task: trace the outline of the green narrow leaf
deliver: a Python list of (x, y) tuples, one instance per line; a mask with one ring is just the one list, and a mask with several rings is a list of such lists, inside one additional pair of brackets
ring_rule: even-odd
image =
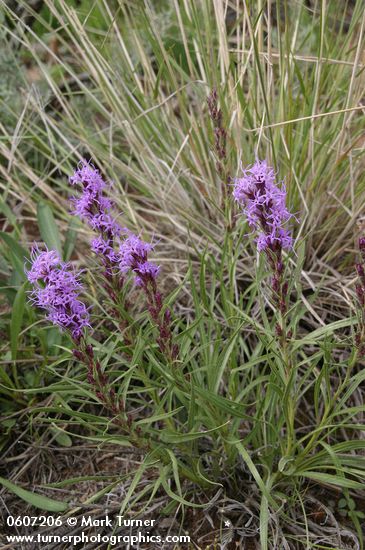
[(262, 495), (260, 507), (260, 539), (262, 550), (268, 550), (268, 528), (269, 516), (268, 501), (265, 495)]
[(176, 443), (176, 444), (190, 441), (204, 437), (208, 434), (212, 433), (219, 430), (228, 424), (229, 424), (229, 420), (223, 424), (212, 429), (199, 432), (181, 433), (180, 435), (178, 432), (174, 433), (165, 429), (161, 434), (161, 440), (168, 443)]
[(63, 257), (64, 261), (69, 261), (73, 252), (77, 236), (77, 231), (80, 224), (74, 219), (72, 219), (67, 230), (65, 237), (64, 248), (64, 252)]
[(293, 475), (304, 477), (316, 481), (320, 483), (332, 485), (344, 488), (355, 489), (362, 489), (364, 483), (353, 480), (345, 478), (339, 475), (330, 474), (311, 471), (307, 471), (305, 472), (297, 472)]
[(130, 485), (119, 511), (119, 515), (123, 515), (124, 512), (137, 486), (145, 472), (149, 468), (154, 465), (160, 461), (150, 461), (150, 456), (148, 455), (141, 464), (139, 468), (137, 469), (134, 477), (131, 481)]
[(53, 427), (55, 428), (51, 428), (51, 431), (54, 436), (55, 441), (60, 445), (64, 447), (72, 447), (72, 440), (70, 436), (64, 431), (58, 428), (59, 427)]
[(26, 282), (18, 290), (14, 300), (12, 311), (11, 322), (10, 327), (11, 347), (11, 351), (12, 359), (16, 360), (17, 355), (19, 335), (21, 329), (23, 318), (25, 305), (25, 301), (26, 295), (25, 290)]
[[(235, 441), (237, 442), (231, 441), (235, 445), (243, 459), (247, 465), (256, 482), (258, 486), (261, 491), (263, 497), (265, 497), (272, 507), (276, 510), (278, 509), (278, 505), (270, 493), (270, 488), (267, 488), (249, 454), (243, 445), (240, 441)], [(263, 508), (261, 513), (264, 513)]]
[(19, 259), (17, 255), (10, 251), (9, 253), (9, 257), (13, 270), (12, 274), (9, 280), (9, 285), (16, 287), (23, 283), (26, 279), (24, 268), (24, 260), (23, 262)]
[(181, 496), (176, 493), (171, 489), (170, 484), (171, 474), (169, 465), (162, 467), (162, 472), (161, 479), (162, 485), (169, 497), (183, 505), (190, 507), (197, 508), (203, 508), (207, 505), (203, 504), (197, 504), (186, 500)]
[(13, 253), (17, 256), (21, 263), (23, 265), (26, 258), (29, 258), (29, 253), (9, 234), (5, 232), (0, 231), (0, 237), (6, 244)]
[(155, 422), (166, 419), (172, 417), (178, 413), (180, 411), (184, 409), (184, 408), (185, 407), (181, 406), (167, 413), (156, 414), (156, 415), (150, 417), (144, 418), (135, 422), (135, 426), (146, 424), (152, 424)]
[(219, 359), (217, 363), (217, 368), (214, 369), (215, 373), (214, 374), (215, 381), (213, 391), (214, 393), (218, 393), (218, 390), (221, 383), (224, 372), (229, 361), (232, 355), (233, 351), (240, 336), (242, 328), (245, 323), (245, 321), (240, 324), (239, 327), (232, 336), (228, 344), (222, 351), (220, 355)]
[(5, 199), (0, 198), (0, 210), (8, 219), (16, 232), (19, 233), (20, 229), (17, 223), (17, 219), (15, 215), (12, 211), (10, 207), (8, 205), (4, 200)]
[(49, 249), (58, 251), (61, 256), (62, 250), (60, 237), (59, 233), (52, 210), (49, 205), (43, 203), (39, 203), (37, 209), (37, 214), (40, 231), (42, 237), (44, 241), (47, 245)]
[(13, 382), (8, 375), (5, 370), (5, 369), (0, 367), (0, 381), (2, 381), (4, 385), (2, 386), (1, 391), (3, 394), (5, 390), (6, 389), (15, 388), (15, 386)]
[(26, 502), (39, 509), (51, 512), (61, 512), (65, 511), (68, 507), (68, 503), (51, 499), (47, 497), (40, 495), (34, 493), (21, 488), (9, 481), (1, 477), (0, 478), (0, 483), (10, 491)]

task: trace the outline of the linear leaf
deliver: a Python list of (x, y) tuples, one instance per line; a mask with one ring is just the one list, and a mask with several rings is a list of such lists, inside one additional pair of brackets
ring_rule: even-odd
[(25, 301), (26, 295), (25, 290), (26, 282), (18, 290), (14, 300), (12, 311), (11, 322), (10, 326), (11, 346), (11, 351), (12, 359), (16, 361), (19, 339), (19, 334), (21, 329), (23, 318), (25, 305)]
[(42, 237), (44, 241), (47, 245), (49, 249), (58, 251), (61, 256), (62, 252), (61, 242), (59, 233), (52, 210), (50, 206), (44, 203), (39, 203), (37, 209), (37, 214), (40, 232)]
[(11, 482), (1, 477), (0, 478), (0, 483), (10, 491), (26, 502), (37, 508), (47, 511), (52, 512), (64, 512), (69, 507), (68, 503), (62, 501), (58, 501), (45, 496), (40, 495), (29, 491), (19, 487)]

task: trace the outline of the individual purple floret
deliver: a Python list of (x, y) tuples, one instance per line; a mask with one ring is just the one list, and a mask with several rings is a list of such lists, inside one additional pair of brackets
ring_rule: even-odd
[(43, 252), (39, 251), (38, 247), (34, 246), (31, 253), (32, 266), (30, 270), (26, 271), (27, 277), (30, 283), (33, 284), (37, 283), (39, 279), (44, 279), (49, 277), (53, 271), (54, 267), (60, 263), (60, 257), (57, 251), (52, 250), (48, 251), (48, 249)]
[(83, 334), (83, 329), (89, 325), (89, 315), (85, 304), (78, 299), (80, 293), (82, 292), (83, 288), (79, 280), (79, 274), (73, 271), (69, 263), (63, 262), (57, 252), (53, 250), (40, 251), (38, 247), (33, 247), (31, 254), (32, 266), (26, 273), (28, 279), (35, 288), (30, 294), (30, 299), (34, 305), (47, 311), (47, 318), (54, 324), (58, 326), (63, 330), (67, 330), (71, 335), (75, 342), (79, 342)]
[(104, 239), (102, 236), (96, 238), (91, 241), (91, 248), (96, 254), (101, 256), (108, 262), (113, 265), (118, 264), (119, 260), (118, 254), (115, 251), (109, 239)]
[(259, 232), (257, 243), (259, 252), (268, 249), (274, 250), (279, 249), (291, 249), (293, 244), (292, 238), (288, 230), (283, 227), (288, 220), (292, 217), (286, 206), (286, 190), (284, 184), (278, 185), (275, 181), (275, 174), (273, 169), (264, 161), (257, 160), (253, 166), (243, 170), (243, 177), (234, 179), (234, 185), (233, 196), (237, 203), (241, 206), (250, 226)]
[(288, 230), (283, 228), (276, 228), (276, 227), (272, 229), (271, 233), (266, 234), (261, 232), (257, 240), (257, 248), (259, 252), (261, 252), (269, 249), (274, 250), (278, 248), (287, 249), (291, 249), (293, 244), (293, 240)]

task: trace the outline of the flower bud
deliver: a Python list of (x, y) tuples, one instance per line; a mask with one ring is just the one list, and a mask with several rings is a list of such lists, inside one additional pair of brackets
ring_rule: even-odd
[(79, 360), (80, 361), (84, 361), (85, 358), (84, 354), (80, 351), (76, 349), (73, 349), (72, 352), (75, 358)]

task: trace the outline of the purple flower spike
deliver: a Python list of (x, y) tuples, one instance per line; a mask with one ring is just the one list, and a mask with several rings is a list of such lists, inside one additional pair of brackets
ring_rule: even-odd
[[(125, 231), (112, 216), (110, 212), (114, 205), (110, 199), (104, 196), (104, 194), (110, 186), (103, 179), (99, 171), (90, 163), (83, 161), (79, 163), (74, 175), (69, 178), (70, 184), (74, 186), (78, 185), (82, 188), (80, 196), (70, 198), (74, 206), (73, 214), (86, 221), (93, 230), (97, 231), (107, 244), (106, 249), (109, 254), (113, 246), (113, 240), (118, 237)], [(104, 252), (102, 252), (100, 246), (94, 246), (92, 250), (104, 256)], [(112, 261), (109, 256), (107, 264)]]
[[(113, 309), (113, 314), (119, 311), (120, 292), (123, 288), (125, 282), (119, 267), (120, 260), (117, 249), (121, 236), (128, 231), (121, 227), (112, 214), (114, 202), (104, 195), (112, 185), (106, 183), (98, 170), (90, 163), (83, 160), (69, 179), (70, 185), (79, 187), (81, 193), (76, 197), (72, 197), (71, 201), (73, 205), (73, 214), (87, 222), (89, 226), (97, 235), (91, 242), (91, 248), (103, 266), (103, 285), (110, 299), (118, 305), (118, 309)], [(125, 300), (124, 306), (128, 310), (128, 304)], [(125, 324), (125, 318), (121, 321)]]
[(275, 181), (275, 174), (273, 169), (264, 161), (257, 160), (253, 166), (243, 170), (243, 177), (234, 179), (234, 185), (233, 196), (237, 203), (241, 206), (250, 226), (259, 232), (257, 243), (258, 251), (282, 249), (292, 249), (293, 241), (288, 230), (283, 227), (286, 222), (292, 217), (286, 206), (286, 190), (284, 184), (278, 186)]
[(147, 286), (148, 282), (153, 282), (157, 278), (160, 268), (156, 265), (148, 261), (148, 253), (152, 251), (154, 247), (151, 243), (147, 243), (142, 240), (136, 235), (129, 233), (128, 237), (120, 242), (119, 257), (119, 267), (122, 272), (132, 271), (135, 275), (135, 282), (137, 286)]
[(282, 257), (282, 250), (291, 250), (293, 246), (293, 240), (289, 230), (284, 226), (292, 217), (286, 206), (286, 189), (283, 183), (277, 185), (274, 169), (268, 165), (266, 161), (257, 161), (251, 166), (243, 170), (243, 177), (234, 179), (233, 195), (236, 202), (241, 206), (250, 226), (258, 233), (257, 241), (257, 248), (259, 252), (264, 252), (272, 273), (271, 287), (274, 303), (281, 316), (280, 324), (276, 325), (276, 332), (282, 344), (290, 337), (290, 331), (287, 331), (284, 318), (288, 310), (288, 293), (289, 285), (285, 278), (284, 264)]
[(161, 293), (158, 290), (156, 280), (160, 270), (160, 266), (148, 261), (148, 254), (153, 250), (154, 246), (150, 243), (146, 243), (133, 233), (129, 232), (128, 237), (120, 243), (119, 255), (120, 261), (119, 265), (121, 272), (133, 271), (135, 278), (135, 284), (142, 289), (146, 297), (148, 306), (148, 310), (153, 321), (157, 326), (159, 333), (157, 341), (160, 351), (166, 355), (172, 361), (177, 358), (179, 351), (178, 345), (173, 343), (173, 338), (171, 328), (171, 312), (167, 309), (163, 314), (163, 301)]
[(90, 326), (89, 321), (89, 315), (86, 306), (77, 298), (84, 288), (79, 281), (79, 273), (74, 272), (69, 263), (62, 262), (61, 258), (57, 252), (53, 250), (40, 251), (38, 247), (33, 247), (31, 254), (32, 266), (26, 273), (28, 280), (34, 286), (34, 290), (30, 294), (30, 299), (34, 305), (47, 311), (47, 319), (64, 330), (68, 331), (76, 342), (80, 340), (83, 334), (83, 330), (86, 326)]

